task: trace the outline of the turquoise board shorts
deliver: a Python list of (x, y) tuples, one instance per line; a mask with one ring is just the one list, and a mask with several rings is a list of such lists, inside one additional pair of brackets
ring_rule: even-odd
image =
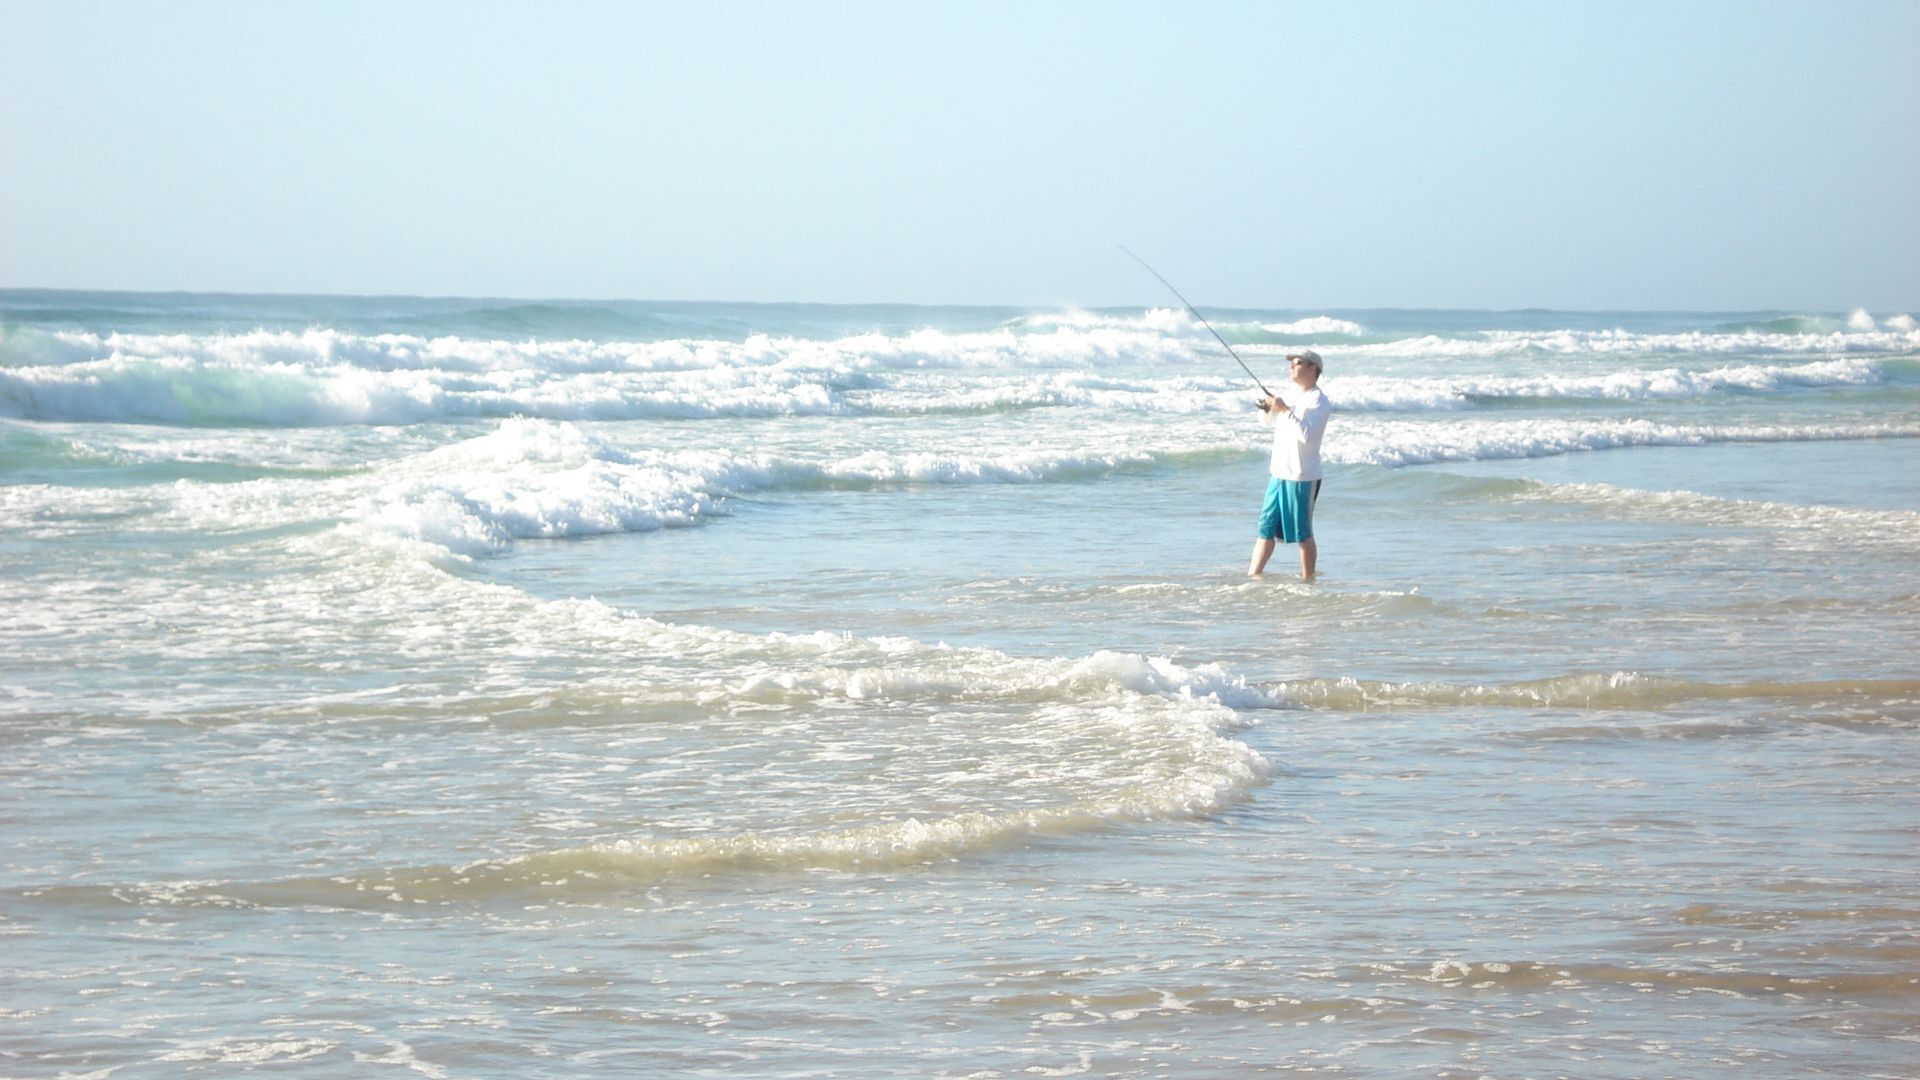
[(1313, 537), (1312, 516), (1321, 481), (1294, 481), (1270, 478), (1263, 504), (1258, 534), (1261, 539), (1276, 539), (1286, 543), (1296, 543)]

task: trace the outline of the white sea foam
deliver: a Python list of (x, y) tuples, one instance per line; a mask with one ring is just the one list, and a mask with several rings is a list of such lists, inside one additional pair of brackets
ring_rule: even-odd
[[(1503, 375), (1485, 374), (1414, 377), (1344, 374), (1327, 377), (1323, 385), (1342, 411), (1419, 411), (1467, 409), (1486, 401), (1532, 398), (1563, 401), (1593, 399), (1623, 401), (1696, 397), (1728, 393), (1772, 393), (1803, 389), (1878, 385), (1886, 381), (1885, 361), (1868, 358), (1845, 358), (1786, 364), (1748, 364), (1696, 370), (1669, 367), (1647, 370), (1630, 369), (1590, 375)], [(873, 384), (878, 388), (858, 394), (859, 407), (879, 412), (957, 411), (1044, 407), (1068, 407), (1190, 415), (1231, 413), (1243, 409), (1250, 395), (1245, 383), (1225, 376), (1165, 376), (1056, 372), (1051, 374), (926, 381), (903, 377)]]
[(155, 1062), (249, 1066), (307, 1061), (326, 1055), (336, 1049), (339, 1044), (325, 1039), (288, 1037), (273, 1038), (219, 1037), (209, 1038), (172, 1040), (176, 1048), (155, 1058)]
[[(414, 423), (425, 420), (525, 416), (582, 420), (790, 416), (1064, 405), (1190, 412), (1216, 407), (1241, 386), (1218, 371), (1220, 355), (1190, 327), (1148, 318), (1125, 323), (1094, 317), (1044, 330), (859, 335), (824, 341), (756, 335), (739, 342), (686, 340), (645, 343), (486, 340), (354, 334), (328, 329), (201, 335), (158, 335), (33, 332), (8, 338), (0, 371), (0, 412), (28, 419), (271, 426)], [(1815, 333), (1750, 331), (1641, 334), (1622, 331), (1494, 331), (1451, 338), (1432, 336), (1339, 347), (1330, 384), (1347, 408), (1449, 407), (1474, 396), (1664, 396), (1874, 381), (1878, 369), (1868, 354), (1901, 355), (1920, 350), (1920, 330), (1895, 318), (1884, 327)], [(1751, 364), (1701, 372), (1673, 367), (1590, 376), (1466, 376), (1392, 381), (1344, 366), (1373, 357), (1512, 357), (1536, 352), (1575, 356), (1750, 354), (1824, 358), (1786, 367)], [(1301, 332), (1358, 333), (1359, 327), (1317, 317), (1286, 325)], [(1249, 355), (1270, 355), (1285, 347), (1249, 344)]]
[[(1667, 354), (1784, 356), (1901, 355), (1920, 350), (1920, 329), (1890, 326), (1884, 329), (1793, 333), (1756, 330), (1647, 333), (1622, 330), (1489, 330), (1454, 338), (1431, 334), (1385, 342), (1343, 345), (1328, 348), (1329, 367), (1338, 372), (1343, 362), (1359, 358), (1506, 358), (1538, 354), (1557, 357), (1624, 357)], [(1286, 346), (1250, 345), (1242, 350), (1263, 355), (1280, 354)]]
[(1691, 446), (1738, 442), (1802, 442), (1920, 436), (1920, 422), (1819, 425), (1721, 425), (1675, 424), (1640, 420), (1464, 419), (1441, 422), (1351, 418), (1341, 428), (1337, 440), (1329, 433), (1324, 453), (1331, 462), (1396, 466), (1439, 462), (1547, 457), (1576, 452), (1647, 446)]
[(1314, 316), (1290, 322), (1262, 324), (1262, 329), (1270, 333), (1286, 335), (1330, 335), (1361, 336), (1367, 332), (1360, 323), (1328, 316)]
[[(1035, 702), (1105, 698), (1119, 692), (1187, 701), (1212, 700), (1236, 709), (1282, 708), (1286, 703), (1278, 694), (1246, 684), (1244, 679), (1215, 664), (1184, 665), (1159, 657), (1105, 650), (1068, 662), (1021, 659), (991, 650), (930, 646), (899, 637), (867, 640), (802, 635), (797, 638), (773, 638), (820, 646), (824, 655), (846, 658), (832, 667), (757, 673), (751, 680), (728, 688), (729, 694), (761, 700), (830, 697), (864, 700), (947, 700), (985, 696)], [(859, 658), (870, 662), (849, 664), (845, 660)]]
[(505, 421), (486, 434), (387, 465), (358, 483), (334, 485), (343, 494), (351, 493), (351, 504), (335, 512), (348, 521), (389, 538), (435, 544), (461, 556), (497, 552), (517, 540), (646, 531), (691, 524), (721, 511), (720, 502), (728, 488), (729, 459), (720, 454), (700, 455), (696, 462), (671, 464), (659, 457), (637, 457), (598, 440), (573, 424), (520, 419)]
[(1279, 688), (1292, 702), (1320, 709), (1370, 710), (1433, 706), (1508, 706), (1526, 708), (1617, 710), (1643, 709), (1654, 712), (1684, 701), (1764, 699), (1834, 701), (1852, 698), (1906, 696), (1920, 692), (1920, 680), (1714, 683), (1690, 681), (1626, 671), (1565, 674), (1523, 682), (1467, 684), (1438, 682), (1390, 682), (1347, 678), (1292, 681)]
[(361, 498), (347, 516), (391, 536), (434, 543), (462, 556), (498, 552), (517, 540), (584, 536), (688, 525), (725, 512), (729, 496), (765, 489), (931, 483), (1038, 482), (1072, 474), (1095, 475), (1127, 462), (1128, 457), (1017, 452), (989, 457), (926, 453), (892, 454), (874, 451), (838, 460), (795, 464), (765, 457), (739, 459), (720, 453), (670, 455), (657, 463), (596, 459), (548, 468), (517, 467), (501, 472), (451, 469), (401, 475)]
[(850, 409), (845, 395), (873, 386), (883, 373), (935, 370), (985, 371), (1091, 367), (1116, 361), (1186, 362), (1186, 346), (1157, 332), (1093, 327), (1027, 335), (1008, 331), (951, 335), (929, 330), (899, 336), (863, 335), (826, 342), (753, 336), (742, 342), (677, 341), (660, 343), (512, 342), (353, 335), (333, 330), (196, 336), (63, 333), (39, 336), (43, 346), (0, 369), (0, 410), (28, 419), (290, 426), (325, 424), (400, 424), (435, 419), (532, 415), (566, 419), (621, 419), (830, 414)]
[[(1111, 650), (1084, 656), (1020, 656), (988, 648), (822, 632), (757, 634), (635, 616), (594, 600), (541, 600), (509, 587), (444, 572), (402, 550), (370, 548), (345, 531), (291, 540), (283, 575), (229, 584), (138, 579), (112, 596), (22, 596), (29, 607), (58, 603), (64, 624), (97, 642), (148, 637), (122, 617), (130, 600), (169, 629), (148, 647), (189, 663), (242, 646), (296, 665), (376, 670), (396, 662), (414, 685), (348, 696), (283, 687), (270, 707), (193, 681), (106, 708), (219, 723), (224, 711), (286, 731), (338, 712), (362, 722), (385, 714), (489, 724), (515, 747), (512, 767), (619, 805), (591, 842), (556, 849), (504, 836), (488, 846), (505, 854), (466, 866), (258, 884), (171, 882), (130, 891), (145, 903), (408, 903), (610, 876), (626, 879), (686, 871), (892, 865), (963, 854), (1037, 833), (1094, 830), (1119, 822), (1215, 812), (1239, 799), (1267, 773), (1264, 758), (1228, 733), (1249, 721), (1237, 709), (1279, 705), (1279, 698), (1222, 668)], [(593, 757), (573, 762), (552, 725), (591, 726)], [(613, 757), (623, 768), (602, 771), (609, 752), (637, 738), (646, 750)], [(408, 805), (432, 800), (401, 787), (386, 794)], [(331, 755), (330, 740), (316, 739), (303, 752)], [(550, 664), (561, 657), (566, 674), (556, 683)], [(671, 723), (650, 722), (650, 700)], [(539, 729), (518, 718), (550, 716)]]
[(1813, 504), (1795, 504), (1726, 498), (1685, 490), (1654, 491), (1595, 483), (1552, 484), (1531, 482), (1505, 495), (1509, 500), (1569, 502), (1603, 506), (1612, 517), (1642, 520), (1677, 520), (1709, 524), (1786, 530), (1813, 545), (1833, 543), (1836, 534), (1844, 536), (1847, 543), (1892, 543), (1910, 547), (1920, 545), (1920, 513)]
[(277, 361), (249, 365), (182, 357), (114, 358), (62, 366), (34, 366), (0, 371), (0, 405), (25, 418), (177, 424), (234, 424), (279, 426), (412, 423), (417, 421), (528, 414), (573, 419), (619, 419), (818, 414), (838, 411), (835, 391), (858, 381), (856, 376), (740, 368), (705, 368), (679, 371), (669, 376), (611, 372), (581, 374), (530, 368), (485, 371), (389, 369), (342, 365), (312, 366)]
[(1472, 406), (1476, 399), (1621, 400), (1697, 397), (1729, 391), (1759, 393), (1811, 388), (1877, 385), (1885, 380), (1882, 361), (1854, 357), (1788, 365), (1749, 364), (1694, 371), (1668, 367), (1654, 370), (1623, 370), (1593, 375), (1513, 376), (1482, 375), (1426, 378), (1389, 378), (1361, 375), (1333, 376), (1326, 380), (1327, 393), (1342, 409), (1377, 410), (1455, 409)]
[(626, 452), (567, 423), (509, 419), (489, 433), (380, 469), (344, 516), (406, 539), (429, 541), (466, 556), (497, 551), (517, 539), (581, 536), (692, 524), (723, 511), (726, 498), (753, 491), (908, 484), (1032, 483), (1101, 475), (1116, 468), (1149, 463), (1157, 457), (1150, 451), (1082, 452), (1027, 448), (980, 452), (882, 451), (786, 459), (772, 454), (711, 451)]
[[(1082, 311), (1029, 315), (1019, 320), (1018, 325), (1035, 328), (1066, 327), (1093, 329), (1145, 330), (1163, 334), (1207, 334), (1206, 327), (1183, 308), (1152, 308), (1137, 317)], [(1212, 319), (1216, 328), (1252, 328), (1271, 334), (1301, 336), (1324, 335), (1359, 336), (1367, 333), (1362, 324), (1327, 315), (1317, 315), (1284, 322), (1238, 324)]]
[[(105, 515), (140, 520), (143, 527), (213, 534), (348, 522), (372, 542), (429, 543), (463, 558), (500, 552), (517, 540), (564, 538), (692, 525), (726, 512), (729, 498), (753, 492), (930, 484), (1037, 483), (1091, 479), (1121, 468), (1149, 465), (1185, 448), (1183, 443), (1157, 449), (1152, 443), (1087, 451), (1078, 439), (1053, 447), (986, 439), (941, 450), (877, 449), (847, 453), (809, 443), (784, 450), (627, 450), (571, 422), (508, 419), (471, 438), (340, 474), (276, 476), (230, 483), (192, 481), (116, 488), (23, 484), (0, 486), (0, 523), (48, 538), (84, 530)], [(220, 449), (225, 458), (245, 453), (239, 444)]]
[[(0, 371), (0, 403), (29, 418), (201, 425), (235, 424), (281, 426), (414, 423), (419, 421), (528, 416), (565, 420), (696, 419), (733, 417), (883, 415), (1060, 407), (1194, 415), (1242, 408), (1250, 392), (1240, 381), (1217, 375), (1054, 372), (957, 378), (913, 371), (881, 372), (719, 368), (646, 375), (626, 373), (552, 374), (529, 370), (480, 374), (335, 368), (320, 372), (284, 367), (244, 370), (179, 361), (102, 361), (70, 367)], [(1881, 360), (1852, 358), (1788, 365), (1745, 365), (1698, 371), (1669, 368), (1585, 376), (1472, 376), (1393, 378), (1353, 373), (1328, 378), (1326, 388), (1344, 410), (1458, 409), (1481, 399), (1523, 398), (1628, 400), (1876, 384), (1885, 378)]]
[(1146, 330), (1161, 332), (1185, 332), (1200, 327), (1183, 308), (1148, 308), (1138, 316), (1095, 312), (1077, 309), (1053, 313), (1037, 313), (1024, 316), (1011, 325), (1032, 328), (1052, 328)]
[[(1054, 432), (1065, 436), (1049, 446), (972, 430), (958, 432), (938, 451), (899, 446), (851, 451), (808, 439), (751, 450), (626, 449), (569, 422), (512, 418), (472, 438), (340, 474), (273, 476), (239, 483), (181, 482), (121, 488), (18, 484), (0, 487), (0, 522), (27, 535), (58, 538), (109, 517), (142, 522), (141, 527), (213, 534), (346, 523), (375, 543), (426, 543), (461, 559), (501, 552), (520, 540), (576, 537), (694, 525), (730, 512), (733, 499), (758, 492), (877, 488), (914, 484), (1030, 484), (1078, 482), (1197, 455), (1232, 457), (1261, 453), (1262, 430), (1254, 420), (1235, 428), (1210, 425), (1157, 430), (1110, 417), (1099, 430)], [(1529, 458), (1626, 447), (1810, 441), (1920, 436), (1920, 423), (1770, 424), (1682, 424), (1626, 419), (1494, 418), (1398, 419), (1364, 414), (1345, 416), (1329, 436), (1324, 453), (1329, 462), (1394, 466), (1437, 462)]]

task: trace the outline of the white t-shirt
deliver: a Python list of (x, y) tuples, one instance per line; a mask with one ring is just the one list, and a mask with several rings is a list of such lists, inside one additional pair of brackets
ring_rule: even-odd
[(1270, 469), (1271, 476), (1278, 479), (1300, 481), (1320, 480), (1323, 476), (1320, 455), (1321, 441), (1332, 406), (1324, 393), (1317, 388), (1307, 389), (1288, 387), (1278, 393), (1283, 408), (1268, 414), (1269, 421), (1274, 424), (1274, 438)]

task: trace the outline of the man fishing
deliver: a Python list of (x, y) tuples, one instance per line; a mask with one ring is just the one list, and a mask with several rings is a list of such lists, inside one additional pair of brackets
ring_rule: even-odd
[(1121, 244), (1121, 249), (1167, 287), (1233, 358), (1262, 392), (1258, 405), (1275, 429), (1269, 484), (1247, 575), (1260, 577), (1279, 540), (1300, 545), (1301, 579), (1312, 581), (1318, 553), (1312, 530), (1312, 514), (1321, 482), (1320, 443), (1332, 405), (1317, 386), (1324, 364), (1318, 353), (1310, 348), (1286, 355), (1294, 388), (1272, 393), (1232, 347), (1175, 286), (1136, 253)]
[(1278, 542), (1298, 544), (1302, 581), (1314, 579), (1318, 551), (1312, 528), (1312, 515), (1323, 475), (1320, 457), (1321, 441), (1332, 406), (1317, 384), (1325, 365), (1317, 352), (1308, 349), (1287, 355), (1291, 387), (1259, 399), (1266, 422), (1274, 426), (1270, 475), (1247, 575), (1260, 577)]

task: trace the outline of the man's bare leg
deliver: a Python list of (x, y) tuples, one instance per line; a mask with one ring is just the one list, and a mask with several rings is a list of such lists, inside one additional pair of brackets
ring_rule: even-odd
[(1272, 539), (1261, 538), (1254, 541), (1247, 575), (1254, 577), (1261, 576), (1268, 561), (1276, 548), (1276, 541)]
[(1301, 576), (1303, 581), (1312, 581), (1315, 575), (1317, 556), (1317, 546), (1315, 540), (1310, 537), (1299, 541)]

